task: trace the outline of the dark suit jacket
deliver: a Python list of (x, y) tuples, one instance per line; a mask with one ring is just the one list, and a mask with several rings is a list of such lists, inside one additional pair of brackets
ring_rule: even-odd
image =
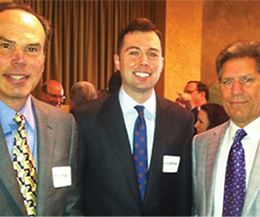
[[(192, 194), (191, 183), (191, 143), (193, 132), (193, 116), (191, 112), (186, 111), (175, 104), (158, 96), (157, 97), (157, 106), (156, 123), (152, 156), (150, 165), (147, 189), (143, 203), (141, 203), (130, 146), (117, 93), (107, 98), (88, 103), (85, 107), (75, 112), (79, 125), (82, 160), (84, 215), (130, 215), (134, 216), (143, 215), (190, 215)], [(162, 173), (162, 163), (164, 155), (172, 155), (181, 157), (179, 168), (177, 173)]]
[[(38, 166), (37, 205), (37, 215), (41, 216), (66, 215), (75, 215), (80, 214), (78, 209), (79, 195), (78, 190), (79, 184), (77, 180), (78, 167), (76, 161), (78, 145), (77, 136), (77, 130), (74, 118), (71, 115), (61, 111), (54, 107), (45, 103), (39, 101), (33, 98), (33, 107), (35, 111), (35, 115), (37, 128), (38, 154)], [(0, 127), (0, 169), (1, 173), (0, 178), (0, 215), (9, 216), (22, 216), (26, 215), (26, 211), (18, 183), (12, 165), (12, 161), (10, 157), (1, 126)], [(72, 174), (72, 185), (66, 187), (54, 188), (52, 176), (52, 167), (71, 166)]]

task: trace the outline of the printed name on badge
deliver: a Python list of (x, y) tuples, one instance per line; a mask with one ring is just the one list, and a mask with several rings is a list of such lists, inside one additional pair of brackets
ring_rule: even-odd
[(166, 173), (176, 173), (178, 170), (179, 165), (180, 161), (180, 157), (178, 156), (164, 155), (163, 158), (163, 172)]

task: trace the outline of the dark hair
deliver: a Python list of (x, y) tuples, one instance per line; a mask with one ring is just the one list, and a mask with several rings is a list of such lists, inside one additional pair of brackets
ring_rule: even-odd
[(45, 38), (44, 49), (44, 53), (47, 53), (49, 41), (50, 41), (52, 31), (51, 28), (50, 23), (43, 17), (37, 14), (29, 5), (22, 3), (6, 2), (2, 2), (4, 3), (0, 3), (0, 12), (7, 10), (14, 9), (19, 9), (27, 12), (31, 14), (37, 18), (39, 20), (43, 27), (45, 32)]
[(208, 89), (207, 85), (200, 81), (192, 80), (190, 81), (188, 81), (187, 84), (194, 83), (198, 84), (197, 85), (197, 90), (200, 92), (205, 92), (205, 97), (208, 102), (209, 98), (209, 87)]
[(229, 60), (237, 58), (240, 58), (247, 57), (255, 59), (256, 63), (256, 69), (259, 73), (260, 71), (260, 45), (258, 42), (254, 41), (250, 41), (248, 42), (236, 42), (229, 45), (224, 49), (221, 51), (217, 58), (216, 62), (216, 66), (218, 78), (219, 80), (221, 79), (222, 71), (223, 64)]
[(206, 103), (208, 104), (204, 104), (201, 106), (201, 110), (205, 111), (207, 114), (209, 122), (207, 129), (210, 129), (216, 127), (216, 126), (221, 124), (225, 122), (229, 119), (229, 117), (225, 111), (222, 105), (221, 105), (214, 103)]
[(117, 71), (113, 73), (110, 78), (108, 83), (108, 87), (109, 93), (113, 93), (119, 91), (120, 87), (121, 87), (122, 81), (121, 75), (119, 71)]
[(160, 32), (152, 21), (146, 18), (138, 18), (134, 20), (131, 23), (119, 33), (118, 42), (118, 53), (119, 55), (124, 42), (124, 38), (128, 33), (132, 33), (136, 31), (147, 32), (148, 32), (152, 31), (156, 33), (160, 40), (160, 42), (162, 38), (161, 36), (161, 32)]

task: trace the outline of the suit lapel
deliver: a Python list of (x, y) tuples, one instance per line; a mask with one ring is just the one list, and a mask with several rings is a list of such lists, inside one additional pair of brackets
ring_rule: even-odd
[(5, 185), (5, 187), (9, 193), (10, 197), (15, 201), (20, 210), (23, 215), (26, 215), (26, 211), (23, 200), (20, 190), (20, 188), (16, 179), (16, 176), (13, 169), (12, 164), (7, 146), (3, 132), (1, 126), (0, 127), (0, 168), (1, 174), (0, 178), (1, 182)]
[(209, 137), (207, 142), (209, 145), (207, 150), (206, 169), (205, 184), (206, 182), (206, 203), (207, 203), (206, 207), (207, 211), (206, 210), (207, 215), (212, 215), (213, 211), (213, 204), (214, 198), (213, 198), (215, 187), (216, 171), (216, 167), (218, 158), (218, 154), (219, 148), (222, 142), (224, 134), (226, 129), (230, 122), (226, 122), (222, 127), (217, 128), (213, 130)]
[(250, 209), (254, 202), (256, 197), (259, 195), (260, 191), (260, 184), (259, 186), (260, 180), (260, 169), (259, 171), (260, 165), (260, 146), (259, 141), (255, 156), (253, 165), (251, 171), (249, 179), (248, 187), (246, 196), (242, 215), (245, 216), (251, 215), (250, 214)]
[(167, 126), (168, 120), (166, 116), (167, 115), (161, 115), (167, 110), (168, 106), (168, 104), (164, 103), (159, 96), (157, 96), (156, 117), (155, 129), (153, 146), (151, 159), (149, 171), (147, 189), (145, 197), (145, 201), (146, 203), (147, 199), (151, 193), (153, 188), (157, 188), (154, 185), (154, 183), (158, 183), (158, 175), (156, 175), (156, 171), (161, 171), (162, 169), (162, 160), (160, 154), (160, 145), (165, 144), (164, 140), (163, 142), (164, 129), (169, 127)]
[(135, 173), (135, 169), (132, 155), (129, 142), (127, 131), (125, 126), (124, 121), (123, 115), (120, 106), (118, 98), (118, 94), (113, 94), (108, 98), (104, 104), (100, 113), (102, 116), (101, 118), (105, 120), (106, 126), (109, 132), (109, 137), (112, 141), (111, 145), (114, 146), (114, 150), (117, 150), (118, 155), (121, 162), (121, 164), (124, 168), (125, 175), (128, 179), (129, 185), (135, 196), (137, 201), (140, 200), (138, 186)]
[(47, 199), (48, 189), (52, 189), (52, 186), (49, 186), (51, 178), (49, 172), (51, 168), (53, 156), (53, 146), (55, 143), (55, 125), (52, 121), (52, 114), (42, 106), (40, 106), (37, 100), (33, 99), (33, 105), (34, 105), (37, 129), (37, 134), (38, 156), (38, 175), (37, 198), (38, 198), (37, 205), (37, 215), (44, 215), (45, 204), (48, 202)]

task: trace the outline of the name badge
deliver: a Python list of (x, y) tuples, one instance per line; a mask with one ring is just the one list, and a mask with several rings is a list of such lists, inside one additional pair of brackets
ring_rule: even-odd
[(72, 182), (71, 177), (71, 167), (69, 166), (61, 166), (59, 167), (53, 167), (52, 170), (53, 186), (56, 188), (62, 187), (71, 186)]
[(180, 159), (180, 157), (178, 156), (164, 155), (163, 158), (163, 172), (166, 173), (176, 173), (178, 170)]

